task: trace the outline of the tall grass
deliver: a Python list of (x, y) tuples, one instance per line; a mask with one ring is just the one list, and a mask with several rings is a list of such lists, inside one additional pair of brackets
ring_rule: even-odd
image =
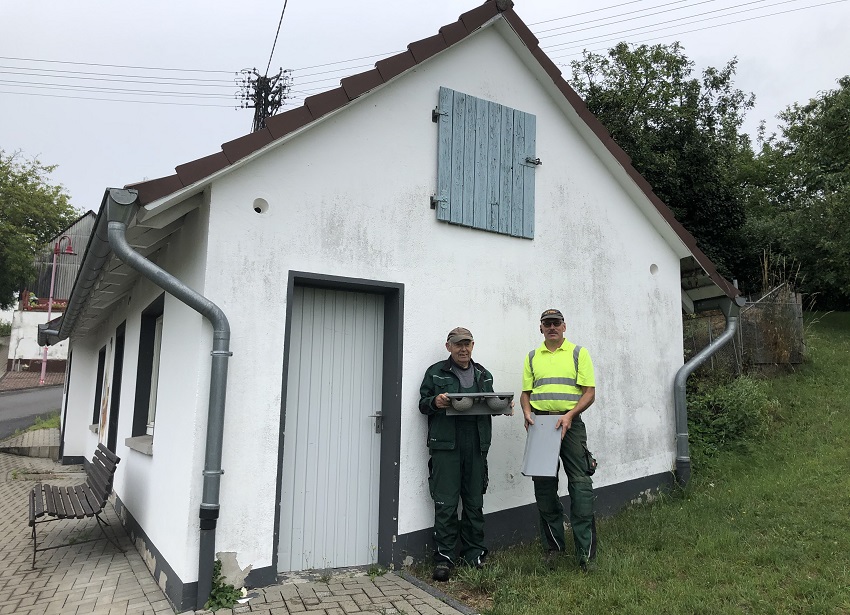
[(796, 372), (770, 379), (768, 391), (776, 404), (768, 432), (748, 433), (748, 446), (717, 450), (697, 468), (687, 489), (629, 509), (599, 524), (600, 552), (596, 570), (585, 575), (569, 560), (550, 572), (541, 565), (539, 545), (523, 546), (492, 554), (490, 569), (461, 571), (442, 589), (491, 615), (636, 614), (807, 613), (836, 615), (850, 613), (850, 314), (832, 313), (809, 325), (810, 361)]

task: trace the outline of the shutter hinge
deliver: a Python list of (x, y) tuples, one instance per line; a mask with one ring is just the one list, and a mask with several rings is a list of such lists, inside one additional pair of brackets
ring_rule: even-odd
[(443, 208), (447, 206), (448, 199), (444, 198), (439, 198), (436, 196), (430, 196), (430, 209), (436, 209), (437, 203), (441, 203)]
[(440, 116), (448, 116), (449, 114), (448, 112), (440, 111), (438, 106), (432, 110), (432, 121), (436, 123), (439, 121)]
[(536, 166), (542, 165), (542, 161), (538, 158), (533, 158), (529, 156), (530, 157), (526, 157), (525, 162)]

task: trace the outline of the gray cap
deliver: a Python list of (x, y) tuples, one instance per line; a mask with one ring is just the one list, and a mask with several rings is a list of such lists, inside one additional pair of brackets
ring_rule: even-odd
[(465, 340), (474, 341), (474, 339), (469, 329), (462, 327), (456, 327), (449, 332), (447, 338), (447, 343), (458, 343)]
[(541, 322), (544, 320), (554, 319), (565, 320), (560, 310), (554, 309), (547, 309), (542, 313), (540, 318)]

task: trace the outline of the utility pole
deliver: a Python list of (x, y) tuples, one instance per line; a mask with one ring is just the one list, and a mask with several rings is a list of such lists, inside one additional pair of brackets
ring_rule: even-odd
[(255, 132), (265, 127), (265, 122), (267, 118), (275, 114), (289, 97), (289, 92), (292, 86), (291, 71), (280, 69), (276, 75), (262, 75), (254, 68), (240, 71), (241, 75), (239, 96), (242, 108), (254, 108), (254, 116), (251, 132)]

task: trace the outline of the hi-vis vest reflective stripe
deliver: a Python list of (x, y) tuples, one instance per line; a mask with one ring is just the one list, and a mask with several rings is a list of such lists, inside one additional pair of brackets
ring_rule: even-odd
[[(573, 356), (575, 368), (575, 378), (557, 377), (542, 378), (533, 380), (533, 391), (544, 385), (560, 385), (578, 388), (576, 381), (578, 373), (579, 353), (583, 347), (576, 345), (573, 352)], [(581, 397), (580, 389), (578, 393), (556, 392), (542, 392), (538, 393), (532, 392), (530, 396), (530, 401), (573, 401), (577, 402)], [(531, 350), (528, 355), (529, 367), (532, 373), (534, 377), (533, 360), (536, 350)]]

